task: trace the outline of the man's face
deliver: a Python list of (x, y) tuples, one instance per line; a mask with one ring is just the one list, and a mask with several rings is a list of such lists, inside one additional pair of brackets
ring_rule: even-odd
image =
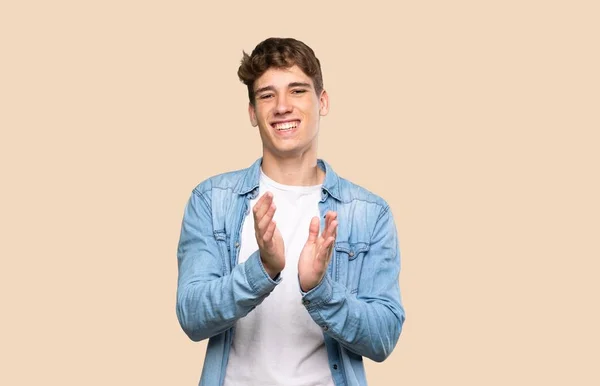
[(263, 151), (277, 157), (292, 157), (316, 150), (320, 116), (328, 113), (328, 95), (324, 90), (317, 96), (311, 78), (304, 73), (300, 68), (295, 65), (287, 69), (272, 68), (268, 70), (254, 82), (255, 105), (249, 104), (249, 114), (252, 125), (256, 127), (258, 125), (263, 145)]

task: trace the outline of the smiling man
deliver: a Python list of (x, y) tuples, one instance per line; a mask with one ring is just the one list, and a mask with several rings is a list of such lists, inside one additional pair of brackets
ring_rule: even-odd
[(200, 385), (303, 385), (367, 385), (362, 356), (381, 362), (390, 355), (399, 338), (405, 318), (399, 288), (400, 254), (395, 223), (388, 204), (379, 196), (337, 175), (328, 163), (316, 156), (320, 118), (329, 112), (329, 97), (323, 86), (320, 63), (311, 48), (296, 39), (269, 38), (257, 45), (250, 55), (244, 54), (237, 76), (248, 87), (250, 123), (260, 131), (263, 155), (248, 168), (214, 176), (200, 183), (193, 191), (185, 209), (178, 249), (177, 315), (184, 332), (194, 341), (209, 339)]

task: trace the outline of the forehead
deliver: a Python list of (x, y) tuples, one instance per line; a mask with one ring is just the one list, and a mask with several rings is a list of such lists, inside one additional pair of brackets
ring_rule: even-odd
[(289, 68), (279, 68), (271, 67), (254, 82), (254, 89), (264, 88), (262, 87), (272, 86), (276, 88), (285, 87), (289, 84), (295, 82), (299, 82), (308, 83), (314, 87), (314, 85), (311, 78), (307, 75), (296, 65)]

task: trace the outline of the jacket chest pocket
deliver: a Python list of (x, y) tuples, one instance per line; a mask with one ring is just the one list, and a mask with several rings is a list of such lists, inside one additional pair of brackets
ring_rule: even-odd
[(369, 243), (359, 242), (354, 243), (344, 242), (335, 242), (335, 265), (334, 280), (346, 286), (349, 291), (355, 294), (357, 293), (360, 279), (360, 275), (369, 247)]

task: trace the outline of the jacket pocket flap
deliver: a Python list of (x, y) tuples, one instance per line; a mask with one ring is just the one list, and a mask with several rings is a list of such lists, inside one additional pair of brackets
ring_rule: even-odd
[(349, 260), (353, 260), (361, 253), (365, 252), (369, 250), (369, 244), (362, 242), (353, 243), (345, 242), (335, 242), (335, 251), (340, 252), (347, 254)]

